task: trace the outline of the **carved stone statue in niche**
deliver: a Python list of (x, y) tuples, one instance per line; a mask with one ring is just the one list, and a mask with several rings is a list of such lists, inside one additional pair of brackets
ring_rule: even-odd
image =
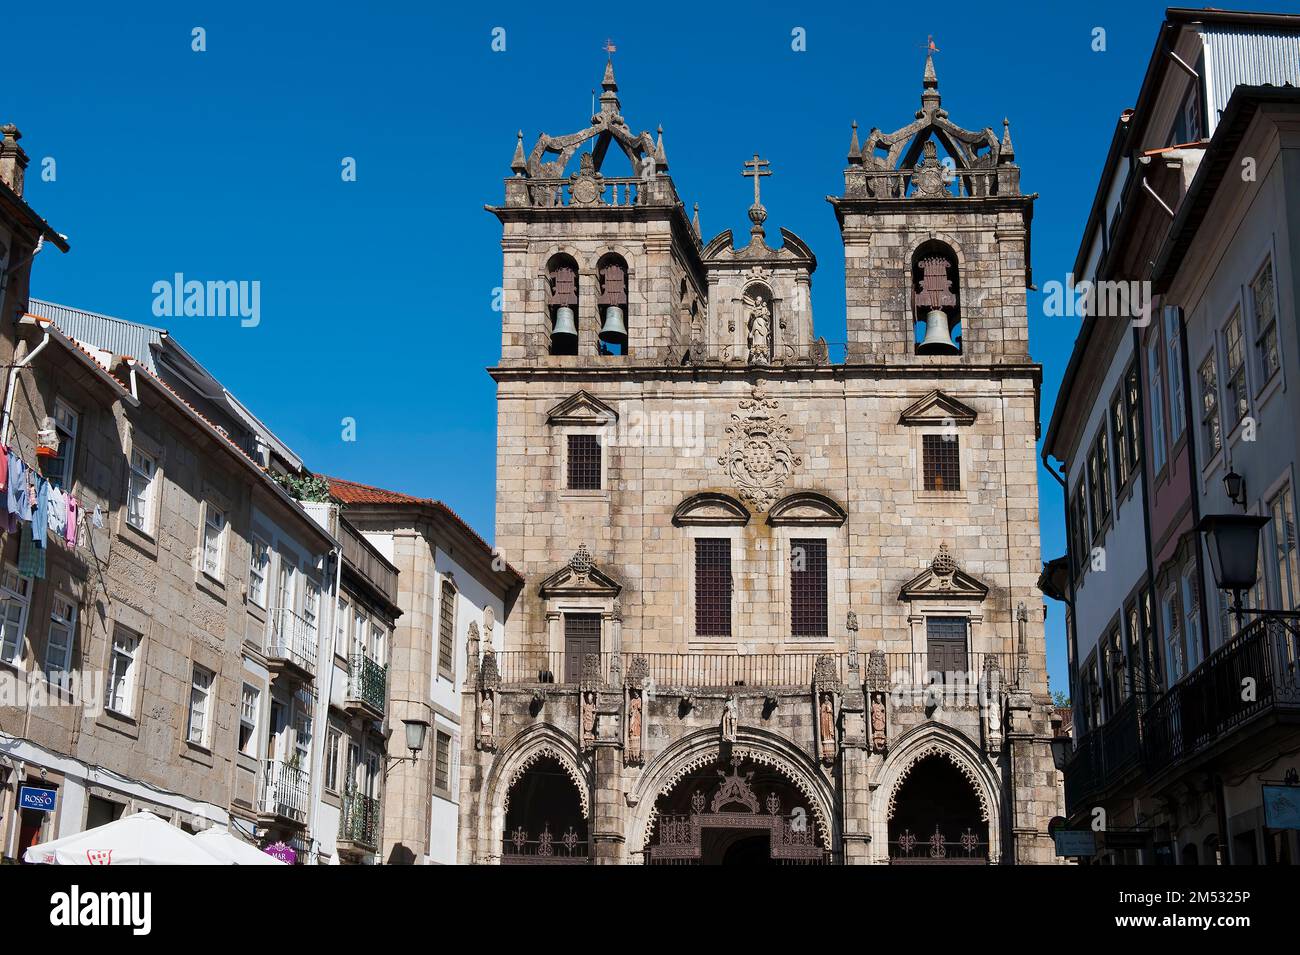
[(721, 735), (723, 740), (727, 742), (735, 742), (737, 738), (738, 720), (738, 714), (737, 705), (734, 697), (728, 696), (724, 704), (721, 726)]
[(596, 723), (597, 719), (596, 704), (596, 692), (592, 690), (583, 690), (580, 699), (580, 713), (582, 744), (584, 749), (594, 746), (596, 739)]
[(835, 727), (833, 694), (824, 691), (820, 694), (819, 711), (819, 719), (821, 754), (823, 761), (829, 764), (833, 762), (835, 757), (837, 740)]
[(771, 359), (770, 343), (771, 329), (771, 312), (767, 301), (761, 296), (744, 296), (744, 302), (748, 315), (748, 329), (749, 363), (754, 364), (768, 364)]
[(883, 753), (886, 746), (886, 711), (884, 699), (884, 695), (880, 693), (873, 693), (871, 700), (871, 743), (873, 752)]
[(637, 689), (630, 689), (628, 698), (627, 715), (627, 735), (625, 763), (629, 765), (640, 765), (642, 761), (641, 751), (642, 747), (643, 700), (641, 690)]
[(495, 691), (490, 688), (485, 688), (480, 692), (478, 738), (478, 749), (491, 749), (493, 745), (493, 735)]

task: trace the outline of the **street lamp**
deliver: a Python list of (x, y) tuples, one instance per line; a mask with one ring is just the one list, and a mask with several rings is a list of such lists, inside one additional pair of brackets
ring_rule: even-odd
[(1270, 522), (1268, 517), (1241, 514), (1217, 514), (1204, 516), (1197, 528), (1205, 537), (1216, 586), (1233, 594), (1233, 611), (1240, 624), (1244, 623), (1241, 594), (1255, 586), (1257, 579), (1257, 565), (1260, 531)]
[(1223, 479), (1226, 495), (1232, 502), (1244, 508), (1246, 499), (1245, 490), (1245, 480), (1243, 476), (1230, 469)]
[(1055, 768), (1064, 772), (1068, 764), (1073, 750), (1073, 741), (1071, 737), (1062, 735), (1053, 737), (1049, 740)]
[(424, 748), (425, 738), (429, 725), (427, 721), (416, 719), (405, 719), (404, 721), (406, 733), (406, 744), (411, 753), (411, 760), (415, 759), (417, 754)]

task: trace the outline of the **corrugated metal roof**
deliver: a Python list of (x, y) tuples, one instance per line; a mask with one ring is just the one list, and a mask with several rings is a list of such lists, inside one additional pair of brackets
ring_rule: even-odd
[(69, 336), (85, 344), (111, 352), (116, 355), (125, 355), (135, 358), (152, 373), (157, 374), (152, 346), (161, 344), (167, 334), (166, 330), (31, 297), (28, 307), (30, 313), (54, 322)]
[(1288, 32), (1205, 26), (1202, 31), (1206, 61), (1205, 66), (1206, 97), (1209, 113), (1209, 132), (1213, 131), (1236, 86), (1287, 85), (1300, 86), (1300, 32)]

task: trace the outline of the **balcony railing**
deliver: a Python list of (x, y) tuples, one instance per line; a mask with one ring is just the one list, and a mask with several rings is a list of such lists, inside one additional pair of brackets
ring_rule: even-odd
[(378, 831), (380, 815), (380, 803), (378, 799), (370, 797), (356, 791), (350, 791), (344, 795), (338, 837), (340, 841), (346, 841), (374, 852), (378, 846)]
[(266, 652), (269, 662), (285, 661), (314, 676), (317, 662), (317, 628), (311, 625), (301, 616), (289, 607), (271, 610), (271, 635)]
[[(576, 204), (596, 204), (608, 206), (635, 206), (641, 204), (641, 191), (645, 183), (643, 179), (627, 177), (608, 177), (602, 179), (591, 195)], [(532, 205), (542, 207), (561, 207), (575, 204), (572, 195), (573, 181), (568, 179), (549, 179), (540, 178), (528, 180), (528, 192)], [(582, 188), (591, 188), (585, 180)]]
[(571, 865), (586, 864), (590, 861), (588, 841), (571, 826), (559, 837), (551, 833), (549, 823), (544, 825), (542, 831), (534, 835), (521, 826), (503, 835), (502, 864), (548, 864)]
[(1153, 703), (1142, 719), (1144, 751), (1148, 772), (1154, 773), (1200, 752), (1244, 724), (1271, 710), (1300, 711), (1300, 638), (1283, 621), (1273, 618), (1255, 619), (1232, 639), (1209, 656), (1198, 668)]
[[(969, 827), (962, 833), (944, 833), (937, 825), (934, 833), (924, 838), (905, 829), (888, 842), (889, 860), (891, 864), (987, 864), (989, 860), (989, 845), (987, 839)], [(956, 839), (950, 839), (948, 835), (956, 835)]]
[(1065, 771), (1064, 784), (1067, 812), (1074, 813), (1086, 800), (1122, 779), (1126, 774), (1141, 766), (1142, 750), (1139, 732), (1141, 723), (1138, 697), (1132, 696), (1103, 724), (1080, 737)]
[(257, 810), (264, 815), (278, 817), (305, 825), (309, 800), (310, 778), (307, 772), (282, 760), (268, 760), (263, 763), (262, 777)]
[[(640, 653), (629, 651), (616, 656), (625, 673), (634, 660), (645, 660), (650, 680), (660, 689), (810, 687), (819, 658), (829, 657), (834, 664), (837, 681), (847, 680), (849, 654), (840, 652), (740, 653)], [(996, 660), (1004, 686), (1015, 680), (1016, 655), (1008, 653), (969, 653), (957, 659), (930, 660), (925, 653), (899, 652), (886, 654), (886, 668), (891, 687), (924, 690), (938, 684), (955, 691), (968, 690), (974, 698), (988, 660)], [(615, 653), (581, 654), (542, 650), (515, 650), (495, 653), (497, 665), (503, 684), (575, 684), (585, 679), (604, 684), (619, 677), (614, 672)], [(870, 654), (858, 651), (859, 670), (865, 679)]]
[(354, 653), (349, 660), (349, 675), (346, 701), (363, 704), (381, 718), (385, 710), (386, 696), (386, 668), (362, 653)]

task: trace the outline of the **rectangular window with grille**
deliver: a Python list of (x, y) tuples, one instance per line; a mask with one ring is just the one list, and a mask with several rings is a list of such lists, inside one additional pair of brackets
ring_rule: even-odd
[(600, 654), (601, 616), (597, 613), (569, 613), (564, 615), (565, 629), (565, 683), (577, 683), (581, 680), (583, 661), (587, 654)]
[(454, 679), (454, 656), (455, 604), (456, 592), (455, 587), (448, 581), (443, 580), (439, 610), (439, 652), (438, 667), (439, 673), (449, 679)]
[(695, 626), (696, 636), (713, 636), (728, 637), (732, 635), (731, 622), (732, 587), (730, 539), (699, 538), (695, 540), (695, 577), (696, 585)]
[(572, 490), (601, 490), (601, 447), (598, 435), (586, 434), (568, 434), (567, 487)]
[(827, 545), (824, 539), (792, 539), (791, 545), (791, 636), (827, 636), (827, 626)]
[(939, 434), (922, 435), (923, 449), (923, 488), (928, 491), (955, 491), (961, 489), (959, 443), (955, 436)]

